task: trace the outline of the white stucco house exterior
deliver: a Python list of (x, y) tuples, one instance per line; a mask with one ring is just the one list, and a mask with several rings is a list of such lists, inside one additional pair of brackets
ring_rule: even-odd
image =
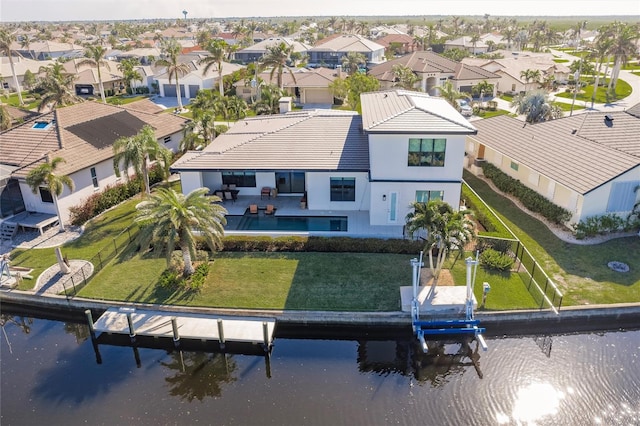
[[(219, 75), (215, 64), (210, 67), (207, 73), (203, 73), (206, 65), (199, 63), (199, 59), (195, 59), (188, 62), (189, 68), (192, 70), (187, 74), (179, 76), (178, 80), (180, 85), (181, 98), (195, 98), (197, 94), (198, 90), (217, 88)], [(169, 80), (169, 74), (164, 70), (156, 74), (153, 79), (157, 82), (161, 97), (177, 97), (175, 76)], [(222, 75), (223, 77), (243, 68), (243, 65), (222, 62)]]
[[(478, 158), (494, 165), (510, 176), (572, 213), (571, 223), (575, 223), (590, 217), (611, 214), (626, 218), (640, 198), (640, 108), (639, 104), (625, 111), (611, 112), (593, 112), (531, 125), (507, 116), (495, 117), (474, 122), (479, 133), (467, 137), (467, 151), (474, 163)], [(480, 172), (471, 164), (472, 171)]]
[(186, 119), (170, 114), (160, 114), (161, 109), (145, 99), (123, 106), (117, 106), (89, 101), (62, 108), (35, 118), (2, 133), (0, 148), (0, 165), (5, 175), (2, 180), (18, 182), (21, 200), (0, 198), (2, 217), (23, 211), (52, 214), (57, 214), (51, 195), (46, 188), (41, 188), (35, 195), (25, 181), (28, 173), (46, 160), (47, 156), (51, 158), (61, 157), (65, 160), (56, 170), (57, 174), (70, 176), (76, 188), (71, 192), (66, 186), (58, 200), (60, 214), (66, 223), (69, 218), (69, 208), (78, 205), (91, 195), (127, 177), (122, 165), (115, 170), (113, 160), (113, 143), (118, 137), (135, 135), (147, 124), (153, 127), (160, 145), (177, 152)]
[(278, 115), (252, 117), (239, 122), (203, 150), (187, 153), (172, 166), (172, 171), (180, 173), (183, 193), (187, 193), (198, 187), (208, 187), (212, 192), (224, 185), (235, 184), (242, 195), (260, 197), (262, 188), (276, 188), (279, 197), (306, 197), (308, 211), (317, 216), (329, 216), (338, 212), (364, 212), (369, 226), (386, 230), (386, 236), (403, 237), (405, 218), (412, 202), (441, 198), (455, 208), (459, 208), (466, 135), (476, 134), (476, 129), (459, 113), (443, 99), (416, 92), (391, 90), (362, 94), (362, 115), (347, 111), (322, 110), (296, 111)]

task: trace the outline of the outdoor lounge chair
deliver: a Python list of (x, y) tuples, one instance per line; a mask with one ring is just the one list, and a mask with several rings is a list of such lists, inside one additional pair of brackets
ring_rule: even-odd
[(224, 199), (225, 201), (230, 200), (234, 202), (235, 202), (235, 198), (234, 198), (232, 193), (229, 191), (224, 191)]
[(257, 204), (251, 204), (249, 208), (251, 214), (258, 214), (258, 208)]
[(265, 212), (265, 215), (270, 215), (274, 214), (275, 210), (275, 209), (274, 205), (267, 205)]
[(224, 196), (223, 191), (215, 191), (215, 196), (217, 196), (222, 200), (224, 200)]

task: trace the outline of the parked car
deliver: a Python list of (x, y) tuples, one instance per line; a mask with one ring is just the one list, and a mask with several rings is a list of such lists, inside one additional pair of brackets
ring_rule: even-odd
[(469, 104), (467, 100), (461, 99), (459, 99), (455, 101), (458, 103), (459, 109), (462, 115), (466, 117), (470, 117), (473, 113), (473, 110)]

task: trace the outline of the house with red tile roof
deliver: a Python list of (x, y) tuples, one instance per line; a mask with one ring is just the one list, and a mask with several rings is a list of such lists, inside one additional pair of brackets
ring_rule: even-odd
[(187, 119), (171, 114), (159, 114), (159, 108), (149, 105), (150, 101), (146, 100), (121, 106), (117, 106), (89, 101), (58, 109), (39, 116), (0, 134), (0, 168), (2, 175), (0, 181), (17, 181), (20, 189), (20, 200), (8, 200), (0, 197), (0, 214), (4, 215), (26, 211), (55, 214), (52, 196), (45, 187), (41, 189), (34, 195), (25, 180), (29, 172), (46, 160), (47, 156), (51, 158), (60, 157), (66, 161), (60, 164), (56, 172), (70, 177), (76, 187), (72, 193), (66, 187), (57, 202), (64, 221), (68, 220), (70, 207), (78, 205), (89, 196), (125, 178), (126, 174), (121, 164), (116, 172), (113, 161), (113, 144), (116, 139), (135, 135), (146, 125), (152, 126), (160, 144), (176, 152), (183, 135), (182, 131)]

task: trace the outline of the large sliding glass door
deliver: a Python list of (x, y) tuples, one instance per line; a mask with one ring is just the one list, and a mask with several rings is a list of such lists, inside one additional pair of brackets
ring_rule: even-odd
[(306, 189), (305, 188), (305, 172), (275, 172), (276, 182), (276, 186), (279, 193), (304, 193)]

